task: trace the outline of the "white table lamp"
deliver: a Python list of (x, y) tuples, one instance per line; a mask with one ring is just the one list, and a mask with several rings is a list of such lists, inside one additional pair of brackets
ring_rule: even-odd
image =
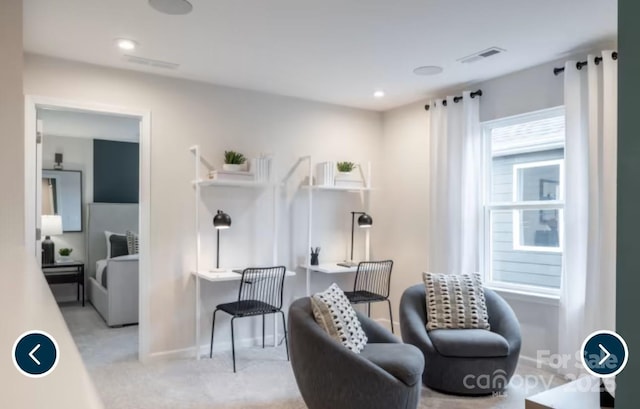
[(53, 242), (50, 238), (50, 236), (63, 234), (62, 219), (60, 215), (42, 215), (41, 224), (41, 231), (45, 238), (42, 242), (42, 264), (53, 264), (55, 261), (55, 247)]

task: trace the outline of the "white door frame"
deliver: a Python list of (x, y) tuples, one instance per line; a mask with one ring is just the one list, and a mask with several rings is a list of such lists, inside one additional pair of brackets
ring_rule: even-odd
[(26, 248), (30, 254), (36, 254), (35, 243), (36, 219), (36, 199), (33, 190), (36, 182), (36, 144), (35, 137), (36, 133), (37, 107), (44, 107), (62, 108), (67, 110), (90, 111), (107, 114), (136, 117), (141, 120), (140, 149), (139, 217), (140, 256), (139, 261), (139, 324), (138, 357), (140, 361), (148, 361), (150, 354), (150, 300), (149, 277), (151, 269), (150, 225), (151, 161), (151, 111), (114, 106), (96, 103), (29, 95), (25, 95), (25, 228)]

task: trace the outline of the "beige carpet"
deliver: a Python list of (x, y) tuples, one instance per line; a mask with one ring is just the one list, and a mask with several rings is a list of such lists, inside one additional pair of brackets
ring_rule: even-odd
[[(63, 305), (61, 309), (90, 373), (107, 409), (288, 409), (302, 409), (306, 408), (299, 394), (291, 368), (286, 359), (284, 347), (272, 348), (240, 348), (236, 350), (238, 372), (233, 374), (230, 353), (215, 354), (213, 360), (205, 359), (198, 361), (191, 359), (174, 360), (143, 365), (136, 360), (138, 326), (109, 329), (89, 303), (83, 308), (76, 305)], [(544, 384), (558, 385), (562, 382), (559, 378), (539, 369), (522, 366), (504, 396), (476, 398), (461, 398), (440, 394), (423, 387), (420, 409), (467, 409), (524, 409), (524, 398), (544, 390)]]

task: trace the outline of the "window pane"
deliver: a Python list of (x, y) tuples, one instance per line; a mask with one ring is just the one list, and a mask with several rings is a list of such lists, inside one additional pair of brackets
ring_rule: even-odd
[(544, 162), (535, 162), (522, 165), (516, 165), (514, 169), (517, 187), (515, 200), (520, 201), (555, 200), (560, 200), (560, 164), (544, 165)]
[(559, 250), (559, 232), (558, 228), (560, 211), (556, 209), (552, 210), (514, 210), (513, 212), (515, 227), (517, 235), (514, 235), (514, 248), (529, 247), (536, 247), (529, 250)]
[[(527, 210), (523, 211), (511, 210), (490, 211), (490, 220), (489, 267), (492, 281), (523, 285), (530, 285), (551, 288), (559, 288), (562, 264), (562, 253), (556, 251), (549, 245), (536, 245), (536, 243), (552, 243), (557, 233), (552, 233), (547, 224), (541, 223), (541, 210)], [(514, 241), (514, 237), (522, 237), (526, 247), (533, 242), (533, 246), (523, 249), (513, 245), (519, 241)], [(543, 218), (550, 217), (554, 211), (560, 215), (560, 210), (544, 210)]]
[(505, 125), (492, 127), (489, 134), (490, 152), (491, 189), (490, 200), (494, 202), (526, 201), (537, 200), (550, 200), (555, 194), (555, 199), (559, 201), (560, 184), (560, 164), (551, 165), (543, 163), (549, 161), (560, 160), (564, 159), (565, 124), (564, 115), (558, 115), (546, 118), (535, 117), (529, 120), (524, 117), (520, 123), (507, 122)]
[[(560, 165), (558, 161), (562, 161), (564, 157), (564, 148), (559, 148), (551, 150), (525, 153), (493, 157), (491, 165), (491, 201), (496, 202), (554, 200), (560, 200)], [(549, 161), (557, 161), (550, 165)]]

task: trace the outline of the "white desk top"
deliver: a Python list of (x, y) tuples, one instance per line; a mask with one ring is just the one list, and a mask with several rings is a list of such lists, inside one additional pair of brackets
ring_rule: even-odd
[(580, 378), (577, 380), (529, 397), (525, 401), (525, 409), (600, 409), (600, 403), (598, 389), (599, 391), (599, 379), (594, 377), (587, 377), (586, 379)]
[[(223, 271), (208, 271), (208, 270), (196, 272), (191, 272), (191, 274), (205, 280), (213, 282), (239, 281), (241, 280), (242, 274), (232, 271), (232, 269)], [(285, 277), (295, 276), (297, 274), (293, 271), (286, 270)]]
[[(0, 333), (0, 349), (2, 353), (2, 365), (0, 365), (0, 379), (2, 379), (2, 407), (18, 409), (54, 408), (79, 409), (98, 409), (103, 407), (89, 375), (86, 370), (77, 348), (42, 272), (37, 266), (35, 256), (26, 254), (24, 248), (0, 247), (0, 262), (8, 277), (0, 288), (0, 310), (2, 326)], [(54, 337), (58, 344), (59, 362), (54, 371), (40, 379), (29, 378), (21, 374), (11, 362), (12, 345), (21, 334), (31, 330), (45, 331)]]
[(302, 265), (301, 267), (306, 269), (307, 268), (312, 271), (328, 274), (339, 274), (355, 272), (357, 271), (357, 265), (352, 267), (337, 266), (337, 262), (330, 262), (328, 263), (324, 263), (317, 265)]

